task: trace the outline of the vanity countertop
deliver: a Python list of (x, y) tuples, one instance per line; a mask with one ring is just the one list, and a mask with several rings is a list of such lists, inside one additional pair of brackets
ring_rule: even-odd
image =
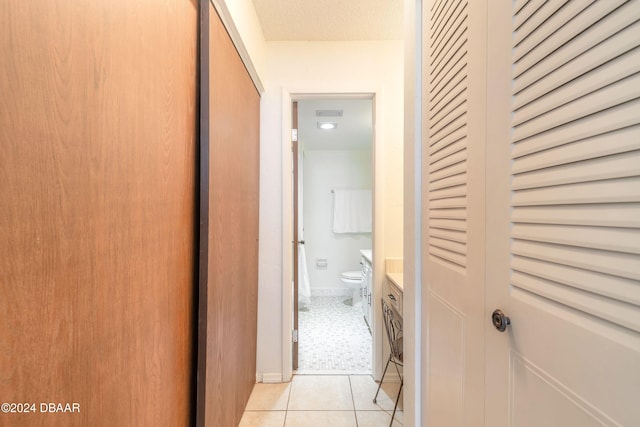
[(369, 261), (369, 263), (372, 263), (372, 250), (370, 249), (361, 249), (360, 252), (363, 257)]
[(387, 278), (397, 286), (400, 290), (401, 291), (403, 291), (403, 273), (387, 273)]

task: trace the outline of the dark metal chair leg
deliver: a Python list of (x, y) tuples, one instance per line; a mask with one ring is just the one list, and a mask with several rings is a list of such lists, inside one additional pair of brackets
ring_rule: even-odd
[(395, 415), (399, 400), (399, 398), (401, 394), (403, 386), (403, 380), (401, 380), (401, 384), (399, 389), (395, 404), (391, 418), (391, 419), (389, 427), (392, 427), (394, 420)]
[(401, 375), (399, 367), (403, 366), (402, 316), (398, 313), (392, 305), (389, 305), (385, 299), (381, 299), (383, 318), (390, 349), (390, 354), (377, 390), (373, 402), (376, 403), (378, 394), (387, 371), (389, 363), (393, 361), (400, 380), (400, 385), (391, 417), (389, 427), (392, 427), (397, 409), (403, 386), (403, 376)]
[(377, 403), (377, 397), (383, 381), (386, 374), (387, 369), (392, 358), (392, 357), (391, 353), (390, 355), (384, 369), (382, 378), (381, 379), (375, 395), (373, 399), (373, 403)]

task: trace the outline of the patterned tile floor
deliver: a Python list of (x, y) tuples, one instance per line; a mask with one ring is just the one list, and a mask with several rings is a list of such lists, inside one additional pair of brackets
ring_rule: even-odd
[(298, 374), (357, 374), (372, 373), (372, 338), (362, 314), (362, 310), (359, 304), (352, 306), (344, 303), (345, 299), (350, 299), (344, 296), (313, 296), (307, 311), (299, 311), (299, 365)]

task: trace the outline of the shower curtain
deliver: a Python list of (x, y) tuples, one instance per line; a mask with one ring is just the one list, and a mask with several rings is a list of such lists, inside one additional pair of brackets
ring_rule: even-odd
[(298, 256), (299, 275), (298, 288), (298, 298), (299, 308), (305, 308), (309, 307), (311, 294), (310, 287), (310, 283), (306, 259), (305, 245), (299, 245)]
[[(298, 285), (298, 302), (299, 308), (308, 308), (310, 304), (310, 295), (311, 297), (310, 283), (306, 257), (305, 244), (298, 244), (298, 266), (299, 270)], [(298, 240), (304, 242), (303, 200), (303, 171), (304, 151), (303, 142), (300, 140), (299, 145), (297, 164), (298, 164)]]

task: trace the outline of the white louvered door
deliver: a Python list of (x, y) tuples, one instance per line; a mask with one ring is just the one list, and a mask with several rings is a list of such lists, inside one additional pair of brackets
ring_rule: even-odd
[[(486, 361), (486, 426), (640, 426), (640, 0), (515, 1), (509, 8), (503, 1), (490, 2), (488, 18), (487, 193), (487, 256), (485, 313)], [(492, 310), (500, 308), (510, 317), (511, 325), (501, 334), (488, 322)]]
[(424, 47), (423, 85), (424, 89), (423, 169), (426, 173), (423, 189), (427, 207), (424, 212), (425, 230), (423, 260), (426, 284), (422, 297), (426, 304), (427, 376), (423, 379), (424, 397), (423, 407), (428, 425), (452, 427), (474, 425), (484, 418), (484, 329), (483, 325), (485, 214), (484, 192), (485, 166), (486, 5), (484, 1), (470, 0), (435, 0), (426, 2), (423, 9)]

